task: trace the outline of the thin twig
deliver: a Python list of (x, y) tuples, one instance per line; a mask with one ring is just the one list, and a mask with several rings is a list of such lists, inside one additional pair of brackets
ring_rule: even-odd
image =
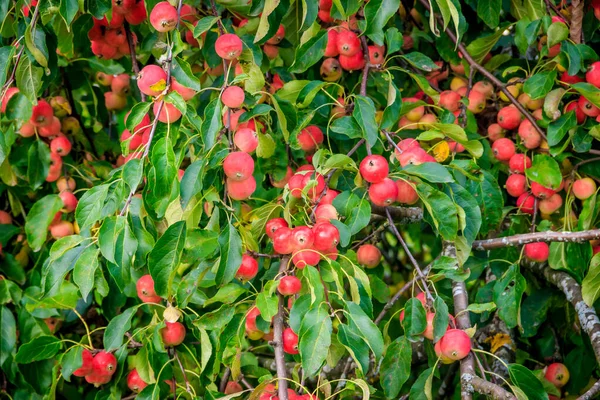
[(600, 380), (599, 380), (586, 392), (584, 394), (577, 398), (577, 400), (590, 400), (596, 397), (597, 394), (600, 393)]
[(243, 375), (240, 379), (240, 380), (242, 383), (247, 389), (254, 390), (254, 387), (246, 380), (244, 376)]
[(433, 302), (434, 298), (429, 290), (426, 276), (420, 268), (416, 260), (410, 251), (407, 245), (402, 236), (395, 225), (392, 216), (386, 207), (386, 214), (392, 230), (395, 235), (402, 246), (410, 261), (423, 283), (424, 291), (429, 299)]
[[(124, 28), (130, 52), (130, 54), (132, 65), (132, 67), (136, 80), (140, 71), (137, 59), (134, 40), (129, 23), (126, 20), (124, 23)], [(141, 101), (144, 102), (146, 101), (146, 94), (140, 91), (141, 97)]]
[(228, 367), (227, 367), (220, 382), (219, 388), (219, 392), (224, 393), (225, 390), (231, 374), (231, 369)]
[[(276, 366), (276, 370), (278, 382), (278, 392), (280, 400), (288, 400), (287, 390), (288, 386), (287, 379), (287, 373), (285, 361), (285, 354), (283, 348), (283, 337), (284, 313), (285, 297), (280, 293), (278, 293), (278, 311), (273, 320), (274, 337), (272, 343), (274, 349)], [(289, 257), (285, 257), (281, 259), (279, 269), (279, 275), (283, 275), (287, 269)]]
[(186, 391), (191, 394), (192, 394), (191, 386), (187, 377), (187, 375), (184, 368), (182, 363), (175, 348), (173, 348), (173, 354), (179, 366), (183, 376), (185, 383), (186, 387)]
[(479, 251), (515, 246), (521, 246), (529, 243), (542, 242), (570, 242), (574, 243), (600, 239), (600, 229), (575, 232), (552, 232), (552, 231), (521, 234), (511, 236), (473, 241), (472, 248)]

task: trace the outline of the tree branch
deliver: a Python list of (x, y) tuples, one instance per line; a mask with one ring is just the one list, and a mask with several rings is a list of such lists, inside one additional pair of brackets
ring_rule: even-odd
[[(138, 76), (140, 71), (138, 63), (136, 54), (135, 45), (129, 23), (125, 21), (123, 26), (125, 31), (128, 44), (129, 48), (132, 65), (132, 69), (135, 75), (136, 81)], [(140, 92), (142, 102), (146, 102), (146, 93)]]
[(407, 224), (416, 223), (421, 221), (423, 217), (423, 210), (418, 207), (382, 207), (372, 204), (371, 205), (371, 213), (379, 216), (387, 217), (386, 211), (390, 213), (393, 218), (395, 223), (400, 224)]
[[(572, 0), (571, 3), (572, 6), (570, 30), (570, 38), (574, 43), (578, 44), (582, 43), (582, 26), (584, 11), (585, 2), (581, 0)], [(562, 17), (561, 13), (558, 15)]]
[(576, 311), (582, 328), (589, 337), (598, 363), (600, 364), (600, 321), (594, 308), (587, 305), (583, 299), (582, 295), (581, 286), (568, 274), (564, 272), (551, 269), (546, 263), (537, 263), (523, 262), (522, 264), (543, 276), (548, 281), (554, 285), (565, 294), (567, 300), (572, 304)]
[(540, 242), (584, 242), (586, 241), (600, 239), (600, 229), (591, 230), (576, 232), (540, 232), (524, 234), (519, 234), (511, 236), (490, 239), (478, 240), (474, 241), (472, 248), (479, 251), (515, 246), (521, 246), (529, 243)]
[(594, 398), (599, 392), (600, 394), (600, 380), (599, 380), (585, 393), (576, 399), (579, 400), (590, 400)]
[[(448, 36), (457, 46), (463, 57), (471, 67), (475, 69), (479, 72), (503, 92), (509, 99), (512, 104), (530, 121), (532, 125), (541, 136), (546, 139), (545, 133), (539, 126), (535, 118), (526, 108), (521, 105), (518, 101), (507, 89), (504, 83), (499, 80), (491, 73), (484, 68), (484, 67), (474, 60), (466, 48), (458, 39), (450, 27), (449, 27), (444, 31)], [(420, 0), (421, 4), (428, 10), (431, 12), (428, 0)], [(435, 14), (436, 19), (443, 24), (443, 21), (439, 15)]]

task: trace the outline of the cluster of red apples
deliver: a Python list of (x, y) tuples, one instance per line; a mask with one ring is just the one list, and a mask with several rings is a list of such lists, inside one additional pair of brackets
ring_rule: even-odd
[[(94, 55), (100, 58), (107, 59), (118, 59), (130, 53), (130, 48), (124, 25), (125, 22), (131, 25), (138, 25), (146, 20), (147, 14), (144, 0), (113, 0), (112, 17), (109, 23), (105, 15), (103, 19), (94, 19), (94, 24), (92, 28), (88, 33), (88, 37), (91, 42), (91, 49)], [(133, 45), (137, 42), (137, 38), (133, 32), (131, 32)]]

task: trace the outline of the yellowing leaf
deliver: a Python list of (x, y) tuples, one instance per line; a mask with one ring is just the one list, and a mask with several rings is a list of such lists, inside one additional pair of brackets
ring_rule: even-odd
[(162, 92), (163, 91), (166, 89), (166, 81), (163, 79), (162, 79), (157, 82), (151, 85), (150, 84), (150, 89), (154, 91)]
[(441, 162), (445, 161), (448, 157), (450, 152), (450, 149), (447, 141), (440, 141), (439, 143), (434, 146), (432, 150), (434, 158), (435, 158), (437, 162)]

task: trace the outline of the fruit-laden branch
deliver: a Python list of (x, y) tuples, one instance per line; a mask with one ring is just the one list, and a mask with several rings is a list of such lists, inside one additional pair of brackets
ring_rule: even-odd
[(597, 361), (600, 365), (600, 321), (594, 308), (588, 306), (583, 299), (582, 294), (581, 286), (567, 273), (551, 269), (546, 263), (537, 263), (525, 262), (522, 264), (542, 275), (548, 281), (553, 284), (565, 294), (567, 300), (572, 304), (576, 311), (582, 328), (589, 336)]
[[(0, 95), (0, 98), (4, 98), (5, 92), (12, 84), (15, 80), (16, 74), (17, 69), (26, 47), (25, 43), (23, 43), (25, 36), (22, 36), (16, 43), (20, 42), (20, 49), (18, 53), (10, 76), (7, 80), (2, 88)], [(38, 2), (33, 13), (31, 21), (31, 34), (34, 34), (36, 24), (38, 20), (40, 3)]]
[[(470, 400), (474, 392), (486, 395), (498, 400), (503, 399), (517, 399), (514, 395), (504, 389), (500, 386), (476, 376), (475, 372), (473, 355), (471, 353), (460, 361), (461, 383), (461, 399)], [(469, 313), (464, 311), (468, 308), (468, 293), (464, 282), (453, 282), (452, 290), (454, 301), (454, 311), (456, 318), (457, 327), (462, 330), (471, 329), (471, 325)], [(456, 259), (456, 248), (452, 243), (444, 242), (443, 255), (449, 257)]]
[[(141, 158), (142, 162), (148, 155), (152, 144), (153, 138), (157, 128), (159, 120), (159, 116), (163, 109), (165, 103), (164, 96), (160, 101), (156, 110), (154, 118), (151, 125), (148, 141)], [(171, 76), (172, 72), (171, 70), (173, 54), (173, 48), (175, 44), (175, 40), (170, 46), (169, 46), (165, 63), (166, 73), (167, 73), (165, 93), (169, 91), (171, 84)], [(127, 210), (138, 187), (131, 188), (131, 190), (123, 208), (120, 213), (120, 216), (123, 216)], [(174, 30), (175, 34), (179, 34), (178, 32), (180, 24), (181, 16), (182, 0), (179, 0), (177, 8), (177, 19), (176, 26)]]
[[(450, 27), (449, 27), (444, 31), (448, 36), (457, 46), (463, 57), (471, 67), (479, 72), (490, 81), (508, 97), (510, 101), (524, 116), (532, 125), (541, 136), (546, 139), (545, 133), (539, 126), (535, 118), (524, 106), (520, 104), (516, 98), (508, 91), (505, 84), (498, 79), (491, 73), (484, 68), (484, 67), (474, 60), (466, 48), (458, 39)], [(421, 4), (428, 10), (431, 12), (428, 0), (420, 0)], [(440, 15), (434, 14), (439, 23), (443, 25), (443, 20)]]
[(422, 220), (423, 216), (423, 210), (418, 207), (390, 207), (392, 206), (384, 207), (378, 206), (372, 203), (371, 204), (371, 213), (380, 216), (387, 217), (386, 210), (389, 212), (393, 219), (395, 224), (409, 224), (416, 223)]
[[(274, 348), (276, 368), (277, 378), (278, 394), (280, 400), (288, 400), (287, 389), (287, 375), (284, 350), (283, 349), (284, 312), (285, 297), (278, 291), (278, 311), (273, 320), (274, 337), (271, 343)], [(280, 260), (279, 275), (282, 275), (286, 270), (288, 265), (289, 257), (284, 257)]]
[(472, 248), (479, 251), (515, 246), (519, 246), (536, 242), (583, 242), (593, 240), (600, 239), (600, 229), (575, 232), (540, 232), (524, 234), (519, 234), (511, 236), (490, 239), (478, 240), (473, 242)]

